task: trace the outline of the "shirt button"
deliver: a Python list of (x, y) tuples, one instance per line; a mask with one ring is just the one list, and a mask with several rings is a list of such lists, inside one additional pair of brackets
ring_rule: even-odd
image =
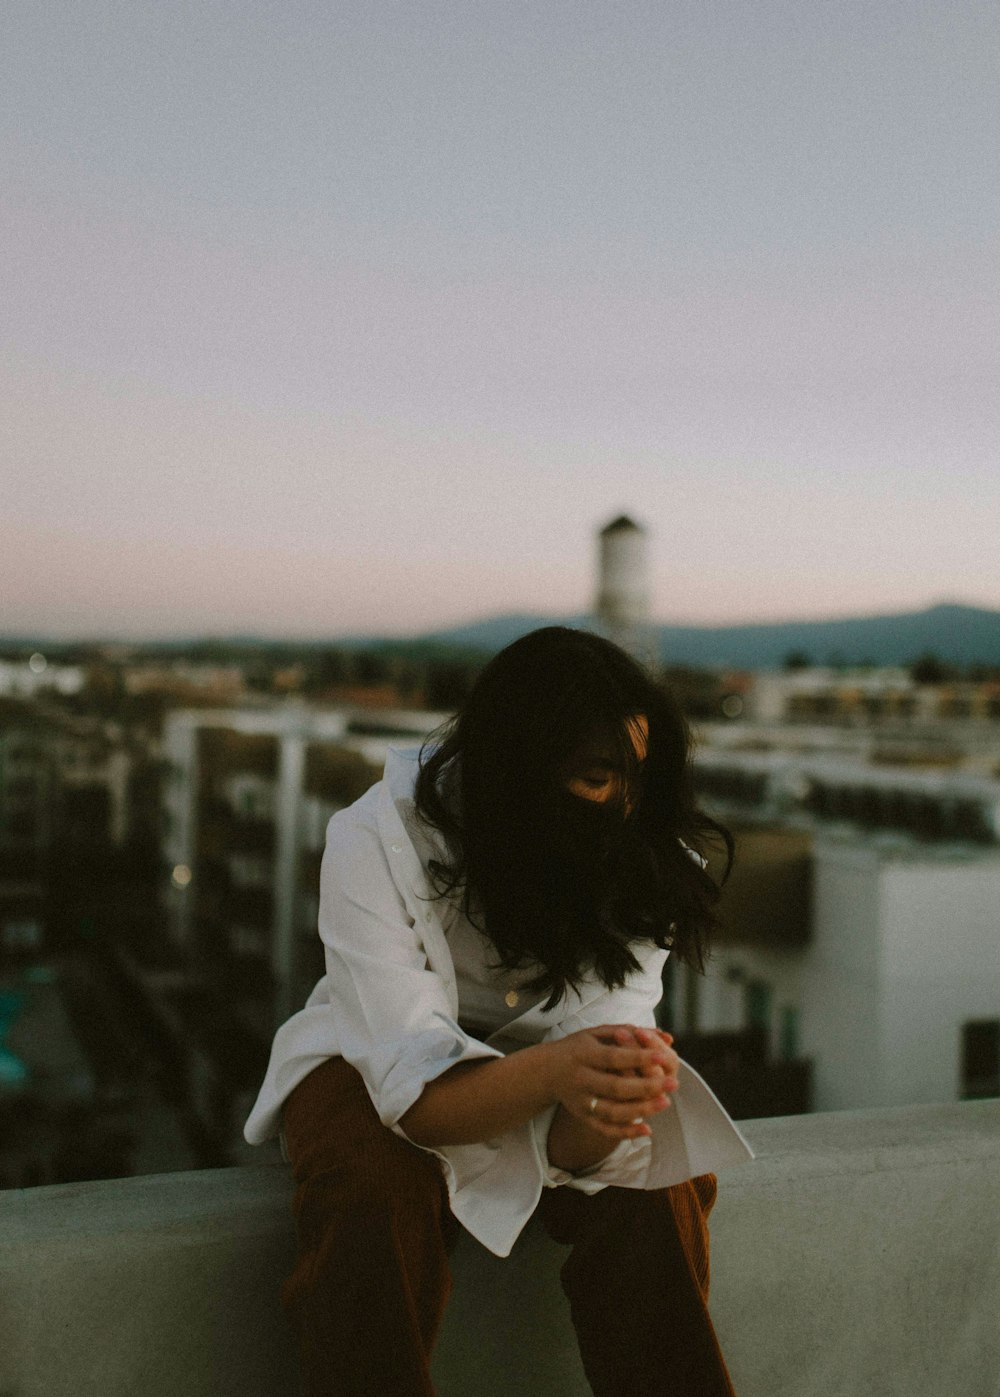
[(397, 853), (402, 852), (402, 846), (397, 843), (391, 846), (392, 852)]
[(519, 1003), (519, 995), (517, 991), (511, 990), (505, 996), (505, 1002), (507, 1006), (513, 1008)]
[(425, 920), (428, 924), (433, 920), (433, 913), (429, 910), (425, 912)]

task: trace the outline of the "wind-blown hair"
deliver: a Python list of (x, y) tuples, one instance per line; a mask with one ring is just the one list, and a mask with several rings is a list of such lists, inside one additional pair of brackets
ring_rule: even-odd
[[(644, 941), (670, 945), (678, 958), (702, 970), (719, 888), (697, 858), (709, 842), (725, 845), (727, 877), (734, 851), (730, 833), (697, 808), (692, 785), (690, 733), (676, 702), (629, 655), (596, 634), (549, 626), (523, 637), (495, 656), (482, 672), (460, 712), (423, 744), (415, 795), (417, 816), (444, 837), (449, 858), (429, 865), (437, 895), (459, 897), (463, 912), (495, 947), (497, 967), (535, 971), (525, 988), (548, 995), (547, 1009), (592, 970), (609, 989), (619, 987), (640, 967), (631, 946)], [(605, 744), (623, 778), (619, 797), (605, 805), (579, 797), (565, 789), (573, 758), (596, 738)], [(642, 713), (649, 720), (648, 747), (644, 763), (636, 753), (629, 722)]]

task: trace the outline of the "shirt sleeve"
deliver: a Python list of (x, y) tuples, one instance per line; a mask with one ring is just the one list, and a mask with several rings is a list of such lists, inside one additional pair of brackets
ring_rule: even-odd
[(430, 967), (418, 933), (393, 880), (375, 823), (360, 815), (356, 807), (331, 818), (321, 870), (319, 929), (324, 948), (332, 1011), (336, 1017), (341, 1054), (361, 1074), (382, 1123), (392, 1128), (419, 1097), (425, 1085), (459, 1062), (503, 1055), (465, 1033), (454, 1018), (446, 984)]

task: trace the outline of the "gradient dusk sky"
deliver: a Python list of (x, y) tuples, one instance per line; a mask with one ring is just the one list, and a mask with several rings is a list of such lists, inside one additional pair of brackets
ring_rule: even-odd
[(15, 0), (6, 7), (0, 67), (3, 179), (1, 634), (120, 635), (248, 631), (305, 636), (414, 631), (505, 611), (578, 612), (592, 601), (595, 529), (624, 509), (649, 527), (657, 620), (722, 622), (910, 609), (944, 599), (1000, 607), (1000, 13), (995, 0), (655, 0), (440, 0), (267, 0)]

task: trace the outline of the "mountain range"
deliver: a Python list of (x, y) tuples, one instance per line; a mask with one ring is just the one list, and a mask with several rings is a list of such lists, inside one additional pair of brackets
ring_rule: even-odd
[[(653, 636), (664, 664), (755, 669), (779, 669), (790, 654), (796, 653), (817, 664), (859, 664), (906, 665), (929, 653), (952, 665), (1000, 665), (1000, 611), (945, 602), (917, 612), (811, 621), (766, 622), (724, 626), (654, 625)], [(591, 622), (588, 616), (560, 617), (518, 614), (503, 615), (421, 636), (424, 643), (494, 652), (538, 626), (557, 624), (585, 627)]]
[[(713, 626), (657, 624), (652, 627), (652, 639), (664, 665), (743, 669), (781, 669), (791, 654), (818, 665), (908, 665), (929, 654), (952, 666), (1000, 666), (1000, 611), (943, 602), (918, 611), (884, 615)], [(518, 613), (495, 616), (457, 626), (404, 637), (388, 632), (305, 638), (254, 635), (194, 636), (135, 642), (137, 649), (154, 654), (186, 653), (219, 662), (232, 658), (231, 652), (280, 651), (291, 662), (300, 654), (332, 647), (444, 659), (472, 659), (493, 653), (535, 628), (556, 624), (589, 629), (593, 619), (588, 615), (551, 615)], [(23, 636), (0, 638), (0, 648), (15, 653), (35, 648), (60, 656), (83, 645)]]

